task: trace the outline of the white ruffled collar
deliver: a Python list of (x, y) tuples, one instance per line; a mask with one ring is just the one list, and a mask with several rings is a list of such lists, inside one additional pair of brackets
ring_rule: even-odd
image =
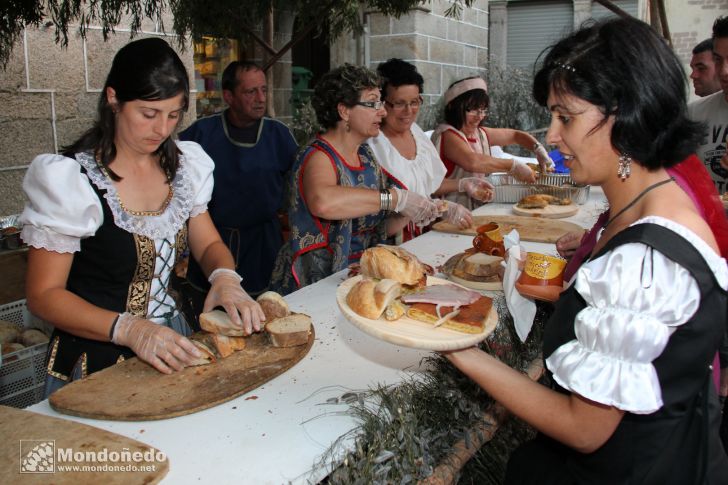
[(113, 215), (115, 224), (126, 231), (148, 237), (154, 240), (167, 239), (172, 239), (186, 222), (189, 217), (192, 206), (193, 193), (189, 178), (184, 155), (180, 153), (178, 170), (172, 184), (173, 195), (168, 205), (160, 214), (146, 215), (135, 215), (124, 210), (121, 205), (116, 188), (112, 180), (108, 177), (97, 163), (91, 152), (82, 152), (76, 154), (75, 158), (85, 170), (92, 183), (99, 189), (105, 191), (104, 196)]

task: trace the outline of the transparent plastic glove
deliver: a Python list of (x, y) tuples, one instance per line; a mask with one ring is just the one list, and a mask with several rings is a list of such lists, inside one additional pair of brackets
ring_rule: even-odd
[(235, 271), (224, 268), (218, 268), (212, 272), (208, 280), (211, 285), (203, 307), (203, 312), (207, 312), (218, 306), (222, 306), (235, 325), (242, 327), (244, 335), (248, 335), (261, 330), (265, 316), (259, 304), (243, 290), (240, 284), (242, 279)]
[(534, 183), (536, 180), (533, 170), (525, 163), (515, 159), (513, 159), (512, 165), (509, 173), (518, 180), (529, 183)]
[(128, 347), (142, 360), (150, 364), (162, 373), (171, 374), (174, 370), (178, 371), (182, 369), (200, 355), (199, 351), (188, 339), (167, 327), (133, 315), (129, 313), (124, 313), (119, 316), (113, 331), (112, 342), (116, 344)]
[(472, 215), (469, 210), (460, 204), (448, 201), (447, 205), (447, 209), (444, 216), (445, 220), (461, 229), (464, 229), (472, 226)]
[(394, 189), (397, 194), (397, 203), (395, 211), (409, 218), (418, 225), (425, 226), (436, 219), (439, 215), (438, 207), (434, 201), (429, 198), (410, 191), (400, 189), (395, 187)]
[(534, 151), (539, 164), (542, 175), (543, 174), (554, 170), (555, 165), (553, 161), (548, 154), (545, 148), (539, 143)]
[(484, 178), (474, 177), (467, 177), (459, 180), (458, 185), (458, 192), (465, 192), (474, 199), (484, 202), (488, 202), (493, 199), (495, 192), (494, 186)]

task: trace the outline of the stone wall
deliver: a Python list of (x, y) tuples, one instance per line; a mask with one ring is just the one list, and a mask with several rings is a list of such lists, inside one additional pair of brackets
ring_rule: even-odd
[[(38, 154), (58, 152), (91, 126), (100, 94), (114, 54), (122, 46), (130, 41), (129, 31), (120, 27), (105, 43), (99, 28), (91, 26), (84, 41), (75, 31), (69, 37), (68, 47), (63, 48), (55, 44), (53, 28), (28, 28), (20, 41), (15, 46), (6, 70), (0, 72), (0, 181), (0, 216), (22, 212), (24, 201), (21, 184), (28, 165)], [(192, 49), (180, 50), (177, 45), (177, 38), (163, 34), (151, 20), (142, 24), (142, 32), (136, 38), (148, 36), (164, 36), (179, 53), (189, 72), (193, 72)], [(194, 102), (185, 120), (195, 119)], [(164, 23), (171, 26), (172, 18), (164, 18)], [(123, 19), (120, 25), (129, 25)]]
[(457, 18), (445, 17), (445, 10), (451, 6), (451, 2), (444, 0), (434, 0), (424, 8), (415, 9), (398, 19), (373, 12), (367, 15), (369, 33), (367, 55), (367, 62), (371, 69), (390, 58), (397, 57), (413, 63), (425, 79), (424, 96), (426, 103), (434, 103), (453, 81), (469, 76), (484, 74), (488, 59), (488, 0), (477, 0), (471, 8), (465, 8)]

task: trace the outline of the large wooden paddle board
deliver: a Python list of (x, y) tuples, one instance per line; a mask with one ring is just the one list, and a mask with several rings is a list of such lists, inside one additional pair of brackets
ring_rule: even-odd
[(562, 218), (573, 216), (577, 213), (579, 209), (577, 205), (572, 203), (568, 205), (548, 205), (544, 208), (530, 209), (521, 208), (516, 204), (513, 205), (513, 212), (517, 215), (529, 217)]
[(581, 226), (570, 222), (546, 218), (517, 216), (513, 215), (487, 215), (485, 216), (473, 216), (473, 227), (461, 229), (445, 221), (438, 222), (433, 225), (433, 229), (443, 232), (475, 236), (477, 227), (490, 222), (495, 222), (500, 225), (501, 233), (505, 234), (515, 228), (519, 233), (521, 240), (527, 241), (553, 243), (564, 234), (568, 232), (585, 230)]
[(297, 347), (277, 348), (271, 345), (267, 334), (263, 332), (247, 338), (247, 348), (213, 364), (187, 368), (172, 374), (162, 374), (152, 367), (136, 358), (132, 358), (69, 384), (52, 394), (49, 399), (51, 407), (61, 413), (95, 419), (135, 421), (164, 419), (194, 413), (228, 401), (258, 387), (289, 369), (305, 356), (313, 344), (315, 335), (312, 327), (308, 343)]
[[(0, 406), (0, 468), (3, 474), (2, 483), (75, 485), (86, 483), (129, 485), (158, 483), (169, 471), (169, 462), (164, 454), (146, 444), (124, 436), (72, 421), (8, 407)], [(75, 471), (69, 471), (65, 466), (78, 467)]]

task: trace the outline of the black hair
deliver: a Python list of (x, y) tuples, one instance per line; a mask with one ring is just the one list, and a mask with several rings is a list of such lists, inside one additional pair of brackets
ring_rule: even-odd
[(702, 41), (695, 46), (692, 50), (692, 54), (695, 55), (699, 54), (703, 52), (712, 52), (713, 48), (713, 38), (709, 38)]
[(417, 85), (420, 94), (423, 92), (424, 84), (423, 76), (419, 73), (414, 65), (401, 59), (396, 58), (392, 58), (378, 65), (377, 70), (378, 74), (382, 77), (382, 82), (381, 89), (383, 97), (387, 95), (387, 87), (391, 86), (395, 88), (406, 85)]
[[(452, 100), (445, 106), (444, 113), (444, 118), (447, 124), (451, 125), (457, 129), (461, 129), (465, 122), (467, 110), (482, 109), (488, 108), (489, 104), (489, 96), (486, 90), (480, 89), (473, 89), (461, 94)], [(477, 78), (476, 75), (453, 82), (448, 88), (449, 89), (458, 83), (464, 81)]]
[(712, 38), (714, 39), (719, 38), (723, 38), (728, 37), (728, 16), (722, 16), (717, 18), (714, 22), (712, 29)]
[[(107, 87), (114, 88), (116, 98), (120, 106), (129, 101), (140, 100), (155, 101), (168, 99), (183, 93), (183, 111), (187, 110), (189, 103), (189, 79), (184, 65), (177, 54), (165, 40), (157, 37), (151, 37), (130, 42), (119, 50), (115, 56), (98, 102), (97, 117), (93, 126), (76, 141), (62, 150), (65, 155), (71, 157), (82, 151), (93, 150), (96, 159), (108, 172), (112, 180), (118, 181), (122, 179), (107, 166), (116, 158), (116, 147), (114, 141), (116, 129), (115, 113), (107, 98)], [(180, 151), (170, 135), (158, 148), (155, 153), (159, 157), (161, 166), (169, 181), (175, 177), (179, 161)]]
[(253, 70), (254, 71), (258, 70), (262, 71), (262, 67), (253, 61), (233, 61), (227, 65), (223, 72), (221, 79), (221, 86), (222, 90), (233, 91), (238, 84), (238, 80), (237, 75), (240, 70), (245, 72)]
[(337, 106), (341, 103), (348, 107), (353, 107), (359, 102), (363, 89), (379, 89), (381, 79), (377, 73), (365, 67), (346, 63), (341, 66), (331, 70), (322, 76), (316, 84), (311, 101), (319, 124), (327, 129), (335, 127), (340, 118)]
[(702, 137), (702, 124), (688, 120), (685, 87), (687, 80), (680, 61), (664, 40), (647, 24), (633, 18), (617, 18), (596, 23), (587, 23), (578, 30), (561, 40), (548, 50), (534, 79), (533, 94), (539, 104), (546, 106), (550, 89), (557, 95), (569, 94), (582, 99), (599, 108), (605, 116), (595, 130), (607, 122), (608, 117), (613, 116), (614, 122), (611, 133), (611, 145), (620, 153), (626, 154), (649, 170), (675, 165), (695, 151)]

